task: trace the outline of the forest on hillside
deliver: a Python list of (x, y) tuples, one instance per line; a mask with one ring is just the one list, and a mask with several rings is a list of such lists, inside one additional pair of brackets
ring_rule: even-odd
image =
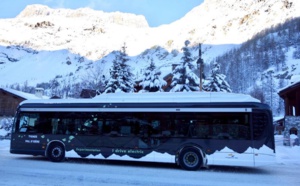
[(295, 63), (290, 61), (300, 60), (300, 18), (294, 18), (284, 23), (265, 30), (257, 34), (250, 40), (242, 44), (241, 47), (233, 49), (218, 57), (214, 60), (222, 66), (221, 70), (223, 74), (226, 74), (226, 79), (230, 85), (233, 92), (250, 94), (254, 97), (271, 106), (275, 115), (280, 115), (283, 110), (283, 100), (278, 95), (278, 90), (288, 85), (292, 75), (296, 75), (300, 70), (296, 71), (299, 61)]

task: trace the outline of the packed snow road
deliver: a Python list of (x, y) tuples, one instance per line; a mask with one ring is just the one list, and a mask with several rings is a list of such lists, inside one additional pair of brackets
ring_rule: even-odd
[(152, 185), (206, 185), (204, 186), (215, 185), (231, 186), (238, 185), (270, 185), (275, 186), (290, 185), (288, 186), (300, 185), (300, 178), (298, 175), (300, 164), (299, 159), (290, 159), (290, 151), (285, 154), (280, 154), (280, 161), (274, 163), (273, 165), (254, 168), (219, 166), (212, 166), (207, 169), (202, 169), (198, 171), (188, 171), (182, 170), (171, 164), (142, 163), (118, 161), (105, 161), (81, 159), (70, 159), (61, 163), (54, 163), (49, 161), (43, 157), (36, 157), (28, 155), (15, 155), (9, 153), (9, 140), (0, 140), (0, 186), (20, 185), (29, 186), (33, 185), (54, 186), (75, 186), (79, 185), (83, 186), (100, 185), (141, 185), (145, 186)]

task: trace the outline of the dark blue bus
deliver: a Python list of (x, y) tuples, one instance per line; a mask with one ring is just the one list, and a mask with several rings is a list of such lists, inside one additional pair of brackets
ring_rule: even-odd
[(275, 151), (272, 116), (269, 106), (247, 95), (228, 93), (209, 93), (205, 92), (179, 93), (166, 93), (126, 93), (104, 94), (92, 99), (66, 99), (28, 100), (21, 103), (17, 110), (12, 132), (10, 152), (16, 154), (40, 155), (48, 157), (51, 161), (59, 162), (68, 157), (97, 158), (101, 159), (128, 160), (177, 163), (181, 168), (188, 170), (194, 170), (211, 165), (228, 165), (255, 166), (272, 162), (275, 156)]

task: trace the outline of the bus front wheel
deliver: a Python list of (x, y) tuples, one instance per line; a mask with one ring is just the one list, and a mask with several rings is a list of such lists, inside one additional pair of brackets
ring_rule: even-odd
[(47, 152), (47, 157), (53, 162), (60, 162), (64, 160), (65, 158), (65, 150), (63, 145), (59, 143), (53, 143), (49, 145)]
[(200, 154), (199, 149), (191, 147), (189, 147), (182, 150), (179, 155), (179, 164), (181, 167), (182, 168), (186, 170), (197, 170), (202, 166), (203, 162), (202, 163), (203, 159), (201, 153)]

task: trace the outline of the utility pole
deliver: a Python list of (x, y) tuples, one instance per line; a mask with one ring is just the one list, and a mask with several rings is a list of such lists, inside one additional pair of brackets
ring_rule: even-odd
[(270, 77), (270, 82), (271, 80), (270, 85), (270, 90), (271, 94), (270, 98), (271, 100), (270, 101), (270, 105), (272, 109), (273, 107), (273, 88), (274, 90), (273, 85), (273, 75), (274, 71), (272, 70), (268, 72), (268, 74)]
[(202, 58), (201, 43), (199, 45), (199, 57), (197, 61), (197, 66), (199, 69), (200, 87), (200, 91), (202, 91), (203, 73), (204, 63)]

